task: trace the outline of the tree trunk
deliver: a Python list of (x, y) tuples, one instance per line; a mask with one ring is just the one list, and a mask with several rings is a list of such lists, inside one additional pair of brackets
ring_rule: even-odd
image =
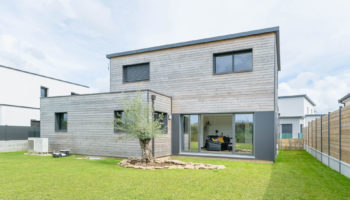
[(141, 161), (145, 163), (149, 163), (153, 162), (153, 158), (151, 146), (149, 144), (151, 140), (149, 139), (145, 139), (147, 140), (139, 140), (142, 152), (142, 157)]

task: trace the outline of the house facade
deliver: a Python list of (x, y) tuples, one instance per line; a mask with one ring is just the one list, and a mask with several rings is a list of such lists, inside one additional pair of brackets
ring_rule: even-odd
[(345, 106), (350, 106), (350, 93), (346, 95), (337, 101), (339, 102), (339, 103), (344, 105)]
[(42, 137), (49, 137), (49, 147), (52, 151), (62, 149), (70, 149), (73, 153), (124, 157), (139, 156), (141, 151), (137, 140), (127, 139), (126, 134), (114, 130), (113, 122), (117, 113), (121, 113), (123, 99), (133, 98), (139, 90), (145, 103), (154, 107), (155, 112), (165, 114), (167, 120), (163, 121), (167, 127), (164, 135), (152, 141), (153, 152), (155, 156), (183, 155), (213, 156), (265, 160), (275, 160), (277, 144), (276, 146), (278, 124), (277, 99), (278, 72), (280, 68), (279, 39), (279, 27), (270, 28), (155, 47), (123, 52), (108, 54), (107, 57), (110, 61), (110, 92), (106, 93), (45, 98), (41, 98)]
[(303, 127), (307, 126), (308, 122), (313, 120), (323, 115), (321, 114), (316, 114), (315, 111), (316, 104), (305, 94), (300, 94), (302, 95), (280, 96), (278, 97), (280, 126), (279, 130), (280, 130), (280, 139), (299, 138), (303, 138), (303, 132), (302, 134)]
[(45, 97), (76, 94), (84, 94), (89, 92), (89, 88), (86, 86), (54, 78), (9, 67), (0, 65), (0, 93), (1, 91), (0, 100), (0, 126), (39, 126), (40, 118), (40, 98)]

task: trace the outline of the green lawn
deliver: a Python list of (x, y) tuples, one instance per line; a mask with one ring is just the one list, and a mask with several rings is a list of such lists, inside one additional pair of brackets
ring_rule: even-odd
[(211, 159), (201, 158), (181, 158), (181, 160), (225, 165), (228, 169), (220, 170), (156, 170), (152, 171), (122, 168), (117, 165), (120, 160), (115, 159), (93, 160), (81, 160), (74, 156), (63, 158), (28, 156), (21, 153), (0, 153), (0, 199), (138, 199), (274, 199), (350, 199), (350, 179), (345, 177), (323, 165), (304, 151), (281, 151), (275, 164)]

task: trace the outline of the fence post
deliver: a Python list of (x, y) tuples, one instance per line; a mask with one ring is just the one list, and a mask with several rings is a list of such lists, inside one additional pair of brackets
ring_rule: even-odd
[(320, 147), (321, 151), (321, 161), (323, 164), (322, 160), (323, 162), (323, 157), (322, 153), (323, 151), (322, 138), (322, 115), (320, 121), (321, 119), (320, 124), (321, 122), (320, 127), (321, 131), (320, 129), (321, 133), (321, 149)]
[(329, 165), (330, 158), (330, 112), (328, 112), (328, 167), (330, 164)]
[(341, 174), (341, 111), (342, 107), (340, 105), (339, 110), (339, 171)]

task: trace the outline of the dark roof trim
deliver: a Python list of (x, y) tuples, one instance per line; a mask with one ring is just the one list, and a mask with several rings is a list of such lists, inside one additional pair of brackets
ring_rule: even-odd
[(54, 80), (63, 82), (79, 86), (87, 88), (90, 88), (87, 86), (83, 85), (67, 81), (66, 81), (59, 79), (54, 78), (43, 75), (42, 75), (35, 73), (22, 70), (6, 66), (0, 65), (0, 67), (6, 68), (8, 69), (17, 71), (29, 74), (38, 76)]
[(224, 40), (237, 38), (256, 35), (267, 33), (271, 33), (272, 32), (276, 34), (277, 52), (277, 56), (278, 70), (280, 70), (281, 69), (280, 64), (280, 56), (279, 27), (277, 26), (278, 27), (274, 27), (256, 30), (238, 33), (226, 35), (207, 38), (189, 41), (170, 44), (152, 47), (148, 48), (144, 48), (135, 50), (121, 52), (108, 54), (105, 56), (109, 59), (116, 57), (135, 54), (140, 53), (167, 49), (186, 46), (199, 44)]
[(305, 115), (305, 117), (314, 117), (323, 116), (326, 114), (309, 114)]
[(349, 93), (337, 101), (340, 103), (344, 103), (342, 102), (346, 100), (346, 99), (350, 98), (350, 93)]
[(19, 108), (34, 109), (40, 110), (40, 108), (33, 107), (23, 106), (16, 105), (6, 104), (0, 104), (0, 106), (16, 107)]
[(313, 106), (317, 106), (316, 105), (306, 94), (301, 94), (303, 95), (297, 95), (285, 96), (281, 96), (277, 97), (280, 99), (287, 98), (292, 98), (303, 97), (309, 101)]
[(146, 89), (142, 89), (144, 90), (132, 90), (122, 91), (108, 92), (96, 93), (80, 94), (72, 95), (58, 96), (42, 97), (41, 98), (45, 99), (50, 98), (67, 97), (72, 97), (83, 96), (96, 95), (109, 94), (124, 93), (139, 92), (137, 91), (144, 92), (148, 92), (146, 91), (152, 92), (156, 94), (170, 98), (172, 98), (171, 96), (165, 95), (161, 93), (151, 90), (147, 89)]
[(285, 119), (294, 118), (292, 119), (299, 118), (297, 119), (301, 118), (300, 119), (304, 118), (304, 116), (281, 116), (278, 118), (283, 119)]

